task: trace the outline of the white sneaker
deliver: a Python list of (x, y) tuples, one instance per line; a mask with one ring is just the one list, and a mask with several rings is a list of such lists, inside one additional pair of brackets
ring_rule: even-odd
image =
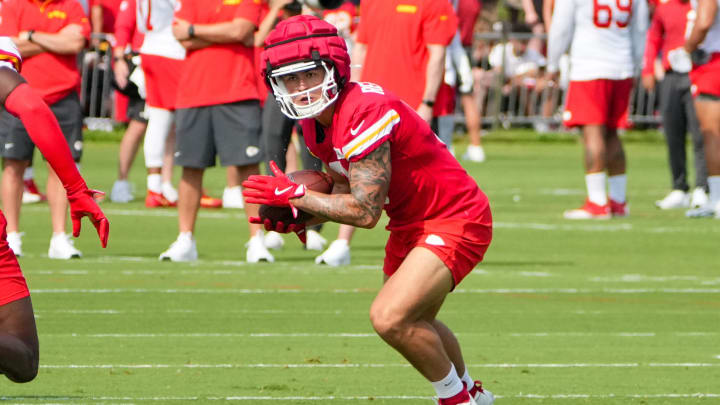
[(12, 250), (16, 257), (22, 256), (22, 242), (21, 237), (25, 234), (18, 232), (11, 232), (7, 234), (7, 241), (10, 249)]
[(163, 182), (161, 186), (161, 193), (163, 197), (171, 203), (176, 203), (178, 200), (178, 194), (177, 190), (173, 187), (171, 183), (167, 182)]
[(693, 191), (691, 195), (689, 204), (691, 208), (696, 208), (704, 206), (709, 203), (709, 196), (702, 187), (696, 187)]
[(469, 393), (477, 405), (492, 405), (494, 402), (494, 395), (488, 390), (483, 388), (481, 381), (475, 381), (474, 386), (469, 389)]
[(697, 208), (693, 208), (686, 211), (685, 215), (689, 218), (706, 218), (713, 217), (720, 218), (720, 203), (718, 203), (716, 207), (709, 203)]
[(664, 210), (682, 208), (686, 208), (690, 206), (690, 196), (685, 192), (681, 190), (673, 190), (661, 200), (656, 201), (655, 204), (657, 207)]
[(261, 261), (265, 261), (270, 263), (274, 262), (274, 257), (270, 253), (266, 247), (264, 243), (264, 236), (262, 231), (259, 231), (256, 235), (252, 237), (246, 245), (247, 249), (246, 254), (246, 261), (249, 263), (257, 263)]
[(175, 262), (185, 262), (196, 261), (198, 258), (198, 254), (195, 240), (189, 232), (187, 233), (181, 233), (168, 249), (159, 256), (159, 260), (163, 261), (167, 260)]
[(269, 249), (277, 250), (281, 249), (284, 245), (284, 239), (280, 233), (273, 231), (271, 231), (264, 235), (263, 240), (264, 246)]
[(119, 203), (127, 203), (135, 199), (132, 193), (131, 184), (126, 180), (116, 180), (112, 188), (110, 198), (112, 202)]
[(38, 203), (42, 201), (42, 197), (38, 194), (31, 193), (26, 190), (24, 190), (22, 196), (22, 203), (25, 204), (31, 204)]
[(481, 145), (468, 145), (467, 149), (464, 155), (463, 154), (463, 159), (479, 163), (484, 162), (486, 158), (484, 150)]
[(337, 239), (331, 243), (327, 250), (326, 250), (314, 260), (316, 264), (320, 264), (324, 263), (334, 267), (334, 266), (349, 265), (351, 260), (350, 249), (347, 240)]
[(228, 187), (224, 188), (222, 200), (222, 204), (223, 208), (229, 208), (244, 209), (244, 202), (242, 194), (242, 190), (241, 186), (236, 186), (234, 187)]
[(82, 253), (74, 247), (74, 242), (70, 237), (70, 235), (63, 233), (53, 234), (48, 252), (48, 257), (52, 259), (60, 259), (67, 260), (73, 258), (78, 258), (82, 257)]
[(307, 231), (306, 236), (306, 243), (305, 247), (307, 250), (322, 251), (327, 243), (327, 240), (316, 231), (311, 229)]

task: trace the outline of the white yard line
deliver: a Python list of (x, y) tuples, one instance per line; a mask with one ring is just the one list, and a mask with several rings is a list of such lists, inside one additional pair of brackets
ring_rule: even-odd
[[(410, 364), (352, 363), (324, 364), (311, 363), (293, 364), (281, 364), (260, 363), (256, 364), (122, 364), (94, 364), (40, 365), (40, 368), (51, 369), (180, 369), (188, 368), (203, 369), (268, 369), (277, 368), (302, 369), (317, 368), (321, 369), (366, 368), (409, 368)], [(720, 367), (720, 363), (640, 363), (635, 362), (631, 363), (510, 363), (488, 364), (468, 364), (467, 367), (478, 368), (492, 368), (497, 369), (520, 368), (640, 368), (644, 367), (663, 368), (711, 368)]]
[[(378, 334), (369, 332), (365, 333), (352, 332), (318, 333), (301, 332), (289, 333), (260, 332), (252, 333), (205, 332), (201, 333), (61, 333), (57, 334), (49, 333), (43, 334), (44, 337), (53, 338), (67, 337), (78, 338), (118, 338), (122, 339), (135, 338), (215, 338), (219, 337), (246, 338), (365, 338), (376, 338)], [(456, 336), (485, 336), (500, 337), (504, 336), (521, 338), (526, 337), (607, 337), (642, 338), (663, 336), (700, 337), (709, 337), (718, 336), (720, 332), (669, 332), (665, 333), (647, 332), (536, 332), (518, 333), (496, 332), (489, 333), (457, 332)]]

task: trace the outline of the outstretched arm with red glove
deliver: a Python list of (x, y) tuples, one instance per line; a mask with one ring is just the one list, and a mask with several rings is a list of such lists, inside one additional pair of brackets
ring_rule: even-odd
[(77, 169), (68, 146), (55, 117), (42, 99), (27, 85), (19, 74), (13, 70), (2, 68), (0, 75), (0, 79), (4, 80), (8, 79), (20, 81), (18, 85), (9, 93), (4, 101), (6, 110), (21, 120), (25, 126), (30, 137), (55, 171), (66, 190), (69, 202), (74, 236), (79, 236), (81, 227), (81, 217), (88, 216), (96, 229), (103, 248), (107, 246), (109, 231), (109, 222), (93, 197), (103, 192), (88, 189), (84, 180)]

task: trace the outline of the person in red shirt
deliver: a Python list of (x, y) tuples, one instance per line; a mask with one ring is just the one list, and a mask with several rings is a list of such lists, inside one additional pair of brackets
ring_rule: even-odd
[[(493, 395), (468, 376), (456, 336), (436, 316), (447, 296), (482, 259), (491, 241), (492, 221), (488, 199), (421, 117), (406, 103), (375, 83), (350, 81), (350, 59), (344, 42), (332, 25), (314, 16), (297, 16), (281, 22), (267, 39), (262, 58), (263, 72), (284, 113), (291, 118), (300, 120), (307, 147), (325, 163), (334, 180), (332, 194), (318, 193), (293, 182), (271, 163), (274, 176), (253, 175), (242, 184), (247, 202), (298, 209), (313, 215), (317, 222), (332, 221), (364, 228), (376, 227), (384, 208), (388, 216), (390, 236), (385, 249), (384, 284), (371, 306), (370, 319), (380, 337), (405, 357), (435, 388), (441, 404), (493, 404)], [(295, 232), (302, 237), (306, 224), (291, 225), (253, 216), (249, 220), (280, 232)]]
[[(707, 168), (704, 155), (703, 140), (693, 103), (688, 74), (673, 71), (667, 58), (668, 51), (684, 45), (689, 15), (693, 13), (689, 0), (669, 0), (657, 4), (647, 36), (642, 74), (642, 84), (649, 92), (655, 88), (655, 60), (662, 51), (662, 66), (665, 73), (659, 92), (664, 132), (667, 144), (672, 188), (667, 196), (656, 202), (656, 206), (662, 209), (685, 208), (691, 206), (695, 208), (705, 205), (707, 201)], [(687, 180), (686, 161), (686, 137), (688, 130), (691, 134), (694, 155), (696, 186), (691, 194)]]
[[(181, 0), (176, 7), (173, 35), (188, 51), (182, 71), (176, 102), (176, 141), (175, 164), (183, 167), (178, 199), (179, 237), (160, 257), (161, 260), (182, 261), (193, 261), (197, 259), (197, 249), (193, 235), (202, 192), (203, 176), (206, 168), (214, 166), (218, 156), (222, 166), (234, 168), (234, 176), (228, 176), (228, 187), (236, 187), (250, 175), (258, 173), (263, 154), (260, 144), (261, 114), (254, 61), (253, 34), (259, 24), (261, 6), (257, 1)], [(262, 228), (252, 223), (246, 258), (248, 262), (275, 261), (264, 245)], [(244, 207), (248, 215), (257, 215), (259, 206), (250, 204)]]
[[(37, 91), (31, 88), (18, 72), (21, 67), (21, 57), (10, 38), (0, 36), (0, 105), (10, 114), (25, 124), (29, 136), (43, 154), (56, 173), (67, 194), (70, 205), (74, 236), (79, 236), (82, 216), (88, 216), (97, 229), (103, 248), (107, 245), (110, 224), (93, 198), (97, 191), (88, 189), (76, 166), (56, 119)], [(39, 352), (37, 332), (29, 290), (17, 260), (7, 241), (5, 218), (0, 211), (0, 372), (14, 382), (27, 382), (34, 379), (38, 371)]]
[[(40, 93), (57, 118), (73, 154), (74, 161), (79, 162), (82, 154), (82, 112), (77, 91), (80, 78), (77, 62), (77, 55), (85, 46), (90, 30), (88, 20), (78, 2), (74, 0), (50, 0), (43, 2), (27, 0), (4, 1), (1, 10), (0, 35), (10, 36), (24, 59), (24, 76), (31, 87)], [(34, 145), (22, 122), (5, 112), (2, 116), (2, 128), (4, 168), (2, 183), (2, 195), (3, 209), (7, 217), (8, 240), (16, 254), (22, 254), (19, 228), (20, 204), (23, 187), (23, 172), (33, 157)], [(67, 210), (65, 191), (55, 172), (49, 168), (47, 191), (52, 221), (53, 234), (48, 252), (49, 258), (64, 259), (81, 256), (81, 252), (74, 247), (65, 231)]]
[(383, 0), (362, 0), (360, 7), (361, 18), (358, 27), (356, 44), (353, 49), (353, 64), (362, 66), (352, 77), (380, 84), (395, 94), (415, 109), (423, 119), (430, 122), (433, 116), (433, 109), (438, 91), (442, 82), (445, 60), (445, 48), (451, 41), (457, 30), (457, 19), (449, 1), (424, 0), (391, 1)]

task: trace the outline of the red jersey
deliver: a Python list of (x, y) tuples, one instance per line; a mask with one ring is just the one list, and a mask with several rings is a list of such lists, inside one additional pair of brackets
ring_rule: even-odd
[(427, 44), (449, 45), (457, 29), (457, 19), (449, 1), (427, 0), (362, 0), (360, 7), (361, 18), (358, 28), (357, 42), (366, 44), (366, 54), (362, 72), (362, 80), (380, 84), (400, 97), (415, 109), (421, 104), (426, 81), (426, 69), (429, 54), (427, 50)]
[(336, 28), (342, 37), (347, 38), (355, 31), (357, 24), (356, 25), (357, 10), (355, 5), (349, 1), (345, 1), (341, 6), (336, 9), (328, 10), (324, 10), (321, 17)]
[[(82, 27), (84, 35), (88, 38), (90, 31), (90, 25), (81, 5), (75, 0), (49, 0), (42, 3), (31, 0), (7, 0), (2, 2), (0, 10), (0, 35), (9, 36), (17, 36), (21, 31), (34, 30), (40, 32), (55, 34), (68, 25), (76, 24)], [(78, 89), (80, 77), (77, 64), (77, 56), (73, 54), (64, 55), (46, 52), (26, 58), (23, 62), (23, 75), (31, 86), (40, 93), (46, 103), (53, 104)]]
[(458, 17), (460, 38), (463, 46), (471, 46), (473, 41), (474, 29), (477, 18), (482, 9), (482, 2), (479, 0), (459, 0), (456, 13)]
[(136, 17), (136, 0), (123, 0), (120, 5), (115, 21), (115, 26), (114, 30), (117, 47), (125, 48), (129, 44), (131, 49), (134, 51), (138, 51), (142, 45), (144, 37), (144, 35), (137, 30)]
[[(206, 48), (188, 51), (180, 81), (176, 105), (177, 109), (222, 104), (259, 98), (254, 60), (254, 48), (237, 43), (214, 44)], [(249, 21), (258, 27), (260, 15), (260, 0), (183, 0), (178, 2), (175, 16), (194, 24), (212, 24), (231, 21), (236, 18), (241, 18)]]
[(411, 107), (376, 84), (351, 82), (342, 91), (334, 105), (335, 109), (331, 126), (323, 129), (314, 119), (301, 120), (304, 139), (309, 150), (335, 171), (347, 177), (351, 163), (359, 161), (385, 142), (390, 142), (392, 171), (387, 199), (384, 208), (390, 219), (387, 229), (392, 231), (415, 226), (425, 221), (444, 219), (468, 220), (491, 225), (488, 199), (430, 128), (415, 112)]
[(121, 4), (123, 0), (91, 0), (91, 7), (100, 6), (102, 10), (103, 17), (102, 28), (101, 32), (108, 33), (113, 33), (114, 31), (116, 18)]
[(690, 2), (683, 2), (679, 0), (668, 0), (663, 2), (657, 3), (647, 35), (642, 75), (652, 75), (654, 72), (654, 60), (661, 51), (663, 53), (662, 62), (663, 67), (666, 71), (670, 69), (667, 53), (671, 50), (680, 47), (684, 45), (688, 24), (688, 20), (689, 14), (694, 13)]

